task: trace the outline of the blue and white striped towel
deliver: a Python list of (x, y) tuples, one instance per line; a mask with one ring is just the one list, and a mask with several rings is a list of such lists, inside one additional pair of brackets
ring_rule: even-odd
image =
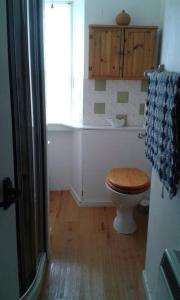
[(161, 72), (155, 71), (149, 74), (149, 80), (148, 95), (145, 118), (146, 133), (145, 144), (145, 151), (146, 157), (150, 160), (152, 167), (156, 170), (163, 185), (167, 190), (171, 199), (177, 194), (177, 186), (179, 181), (180, 161), (180, 74), (172, 72)]

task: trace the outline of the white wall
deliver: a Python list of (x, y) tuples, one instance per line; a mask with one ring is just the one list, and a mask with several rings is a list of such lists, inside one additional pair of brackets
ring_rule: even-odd
[(73, 75), (76, 77), (82, 78), (84, 74), (84, 32), (85, 12), (85, 0), (74, 0), (73, 5), (73, 17), (72, 15), (73, 21)]
[(177, 0), (168, 1), (166, 0), (165, 12), (164, 21), (164, 27), (163, 32), (164, 30), (162, 49), (162, 55), (161, 62), (164, 63), (167, 70), (180, 72), (180, 60), (179, 56), (180, 52), (180, 41), (179, 37), (180, 19), (180, 2)]
[[(158, 269), (163, 251), (167, 248), (180, 249), (180, 190), (174, 199), (170, 200), (166, 192), (163, 200), (161, 196), (162, 186), (155, 172), (153, 172), (152, 179), (151, 197), (150, 204), (150, 210), (148, 232), (147, 251), (146, 256), (145, 273), (149, 289), (153, 300), (155, 299), (156, 287), (157, 287)], [(167, 70), (176, 71), (180, 72), (180, 57), (179, 59), (180, 47), (179, 31), (180, 25), (180, 4), (179, 0), (167, 0), (165, 8), (164, 31), (162, 54), (162, 63), (164, 63)]]
[(73, 47), (72, 51), (73, 57), (72, 66), (73, 70), (73, 74), (72, 99), (72, 123), (75, 124), (82, 123), (83, 98), (83, 89), (84, 67), (84, 24), (85, 10), (84, 6), (85, 6), (84, 0), (75, 0), (73, 3), (73, 16), (72, 14), (73, 22), (72, 30), (73, 34)]
[[(174, 199), (170, 200), (166, 192), (165, 191), (164, 200), (161, 196), (162, 190), (162, 186), (157, 175), (155, 171), (153, 171), (152, 176), (152, 183), (150, 203), (150, 209), (148, 229), (148, 236), (146, 258), (146, 263), (145, 267), (148, 284), (153, 300), (155, 299), (155, 296), (158, 279), (158, 271), (161, 258), (163, 253), (166, 248), (175, 249), (180, 249), (180, 191)], [(161, 300), (160, 298), (155, 300)]]

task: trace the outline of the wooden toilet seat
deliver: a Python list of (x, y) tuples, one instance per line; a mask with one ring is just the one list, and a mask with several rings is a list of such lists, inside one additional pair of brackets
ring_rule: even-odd
[(116, 191), (120, 193), (127, 194), (137, 194), (147, 191), (150, 186), (150, 179), (148, 175), (143, 171), (139, 169), (135, 168), (113, 168), (107, 173), (106, 180), (106, 184), (111, 188)]

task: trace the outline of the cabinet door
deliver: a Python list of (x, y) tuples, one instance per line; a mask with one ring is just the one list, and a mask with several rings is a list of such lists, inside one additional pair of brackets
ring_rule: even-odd
[(143, 79), (144, 77), (144, 71), (148, 69), (152, 69), (155, 65), (155, 54), (156, 34), (156, 30), (154, 29), (125, 29), (125, 35), (124, 52), (123, 75), (123, 79)]
[(120, 78), (121, 50), (121, 46), (122, 30), (115, 28), (105, 28), (90, 28), (89, 40), (90, 44), (89, 51), (89, 78), (103, 79), (109, 79)]

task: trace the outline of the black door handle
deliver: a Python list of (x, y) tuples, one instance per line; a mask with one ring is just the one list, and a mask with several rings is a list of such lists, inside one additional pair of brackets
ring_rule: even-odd
[(4, 210), (7, 210), (16, 200), (19, 194), (18, 190), (15, 188), (13, 186), (12, 182), (10, 178), (5, 178), (2, 183), (3, 196), (3, 200), (4, 201), (0, 202), (0, 207), (4, 208)]

